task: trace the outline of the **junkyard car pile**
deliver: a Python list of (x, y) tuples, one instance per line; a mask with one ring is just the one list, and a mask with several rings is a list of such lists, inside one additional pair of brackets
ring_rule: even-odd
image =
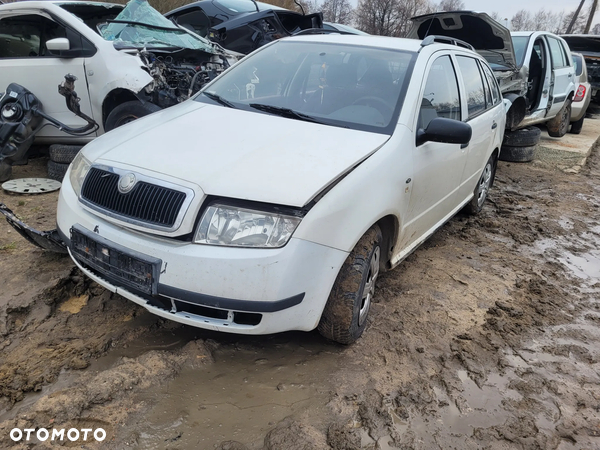
[(463, 40), (469, 43), (487, 60), (499, 82), (503, 97), (512, 103), (507, 115), (506, 141), (499, 158), (509, 161), (528, 161), (533, 159), (535, 146), (539, 139), (540, 133), (539, 129), (530, 125), (546, 124), (549, 136), (562, 137), (569, 129), (572, 104), (578, 84), (574, 66), (568, 46), (560, 37), (548, 32), (511, 32), (485, 13), (466, 11), (430, 14), (413, 18), (414, 25), (408, 36), (422, 39), (427, 35), (443, 35)]
[[(28, 90), (28, 96), (36, 99), (39, 108), (62, 124), (60, 128), (48, 126), (42, 121), (33, 129), (37, 142), (62, 144), (89, 141), (101, 133), (115, 128), (134, 119), (185, 100), (237, 60), (234, 54), (172, 22), (150, 7), (146, 1), (133, 0), (126, 6), (101, 3), (40, 1), (16, 2), (0, 6), (0, 36), (10, 36), (0, 48), (0, 86), (2, 90), (16, 81)], [(81, 109), (98, 125), (86, 135), (66, 135), (64, 130), (80, 128), (88, 122), (71, 111), (55, 88), (67, 74), (72, 75), (77, 82), (77, 88)], [(12, 149), (7, 150), (8, 133), (0, 133), (0, 165), (4, 165), (2, 178), (7, 179), (10, 174), (7, 158), (17, 159)], [(16, 121), (17, 113), (5, 105), (0, 126)]]

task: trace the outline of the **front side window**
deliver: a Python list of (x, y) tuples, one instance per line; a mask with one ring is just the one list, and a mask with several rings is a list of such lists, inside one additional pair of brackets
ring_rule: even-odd
[(456, 76), (450, 57), (446, 55), (436, 59), (430, 69), (427, 79), (419, 113), (418, 123), (417, 128), (426, 129), (430, 122), (435, 118), (440, 117), (458, 120), (461, 120), (461, 107)]
[(530, 37), (524, 36), (513, 36), (512, 41), (516, 60), (518, 68), (519, 66), (520, 68), (523, 64), (528, 42)]
[(31, 14), (30, 15), (14, 16), (8, 17), (0, 20), (0, 43), (0, 58), (24, 58), (46, 56), (50, 56), (44, 43), (49, 40), (62, 37), (66, 37), (66, 32), (65, 28), (53, 21), (43, 16)]
[(290, 40), (277, 42), (244, 59), (205, 88), (205, 92), (195, 97), (196, 101), (219, 104), (258, 113), (274, 114), (294, 119), (311, 121), (336, 126), (385, 133), (392, 133), (400, 110), (416, 53), (360, 46), (314, 42), (301, 42)]
[(558, 39), (552, 37), (548, 37), (548, 41), (552, 60), (552, 68), (559, 68), (567, 66), (565, 55), (560, 42)]
[(464, 83), (466, 91), (468, 111), (468, 119), (472, 118), (484, 111), (486, 108), (486, 100), (484, 86), (480, 71), (479, 70), (476, 59), (462, 56), (457, 56), (458, 65), (460, 69)]

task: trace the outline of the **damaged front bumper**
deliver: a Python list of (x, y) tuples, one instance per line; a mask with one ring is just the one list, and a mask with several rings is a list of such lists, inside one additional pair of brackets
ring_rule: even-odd
[(68, 253), (67, 248), (56, 229), (48, 231), (39, 231), (29, 226), (17, 218), (17, 216), (4, 204), (0, 202), (0, 213), (4, 215), (7, 221), (21, 236), (34, 245), (46, 250), (66, 254)]

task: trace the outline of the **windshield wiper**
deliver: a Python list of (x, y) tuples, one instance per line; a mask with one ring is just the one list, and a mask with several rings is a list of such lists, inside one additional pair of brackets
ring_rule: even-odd
[(283, 117), (296, 119), (316, 123), (320, 123), (322, 124), (325, 123), (309, 115), (304, 114), (293, 110), (288, 108), (274, 106), (270, 105), (254, 103), (250, 103), (249, 106), (257, 110), (273, 114)]
[(204, 91), (204, 92), (201, 93), (206, 96), (212, 100), (224, 106), (231, 108), (236, 109), (236, 106), (231, 102), (225, 99), (219, 95), (214, 93)]

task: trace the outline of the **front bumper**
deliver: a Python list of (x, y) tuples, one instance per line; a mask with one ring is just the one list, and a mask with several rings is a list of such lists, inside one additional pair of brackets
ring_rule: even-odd
[[(348, 254), (342, 251), (293, 237), (286, 246), (276, 249), (233, 248), (194, 244), (133, 231), (119, 227), (83, 209), (69, 183), (64, 182), (58, 202), (57, 218), (59, 233), (66, 239), (71, 257), (85, 274), (112, 292), (118, 293), (162, 317), (189, 325), (213, 330), (245, 334), (266, 334), (292, 330), (310, 331), (317, 326), (334, 281)], [(154, 258), (160, 266), (155, 274), (156, 284), (151, 291), (142, 292), (125, 284), (108, 271), (88, 264), (74, 253), (72, 244), (68, 238), (72, 228), (79, 229), (109, 246)]]

